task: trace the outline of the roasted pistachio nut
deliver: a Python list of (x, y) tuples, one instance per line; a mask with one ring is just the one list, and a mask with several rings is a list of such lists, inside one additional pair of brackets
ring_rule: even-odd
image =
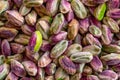
[(65, 14), (66, 13), (67, 13), (71, 10), (71, 6), (69, 2), (66, 0), (61, 0), (60, 5), (60, 12)]
[(71, 3), (72, 8), (78, 18), (83, 19), (87, 17), (87, 11), (85, 7), (81, 1), (79, 0), (72, 0)]
[(11, 55), (11, 50), (9, 42), (7, 40), (3, 40), (1, 44), (1, 50), (3, 55), (7, 57), (7, 56)]
[(79, 22), (75, 19), (71, 19), (73, 20), (68, 24), (68, 37), (70, 40), (74, 40), (78, 33)]
[(106, 62), (107, 65), (115, 65), (120, 63), (120, 55), (115, 53), (110, 53), (112, 54), (106, 54), (108, 55), (101, 56), (101, 59)]
[(25, 69), (30, 76), (35, 76), (37, 73), (37, 67), (35, 63), (31, 61), (23, 61), (22, 63)]
[(76, 64), (77, 73), (82, 73), (85, 66), (85, 63), (79, 63), (81, 64)]
[(98, 75), (99, 78), (103, 80), (117, 80), (118, 78), (118, 74), (115, 72), (111, 70), (104, 70), (103, 72)]
[[(24, 0), (13, 0), (13, 1), (17, 7), (20, 7), (22, 5), (22, 1)], [(10, 3), (10, 5), (11, 5), (11, 4)]]
[(98, 56), (94, 56), (91, 62), (90, 63), (90, 64), (93, 69), (94, 70), (98, 72), (102, 72), (103, 68), (103, 65), (101, 61)]
[(45, 67), (45, 72), (49, 75), (53, 75), (55, 73), (56, 69), (56, 64), (54, 63), (52, 63), (48, 65)]
[(46, 76), (45, 80), (54, 80), (54, 76)]
[(38, 66), (41, 67), (45, 67), (50, 63), (51, 63), (52, 60), (49, 55), (50, 53), (48, 51), (46, 52), (39, 58), (38, 62)]
[(0, 27), (0, 37), (3, 38), (7, 39), (8, 41), (12, 41), (14, 39), (18, 32), (16, 29), (12, 28), (10, 28)]
[(106, 16), (103, 20), (103, 23), (107, 25), (108, 25), (108, 26), (112, 32), (117, 33), (118, 33), (120, 29), (119, 28), (118, 24), (114, 19), (107, 17)]
[(119, 19), (120, 18), (120, 14), (118, 13), (120, 13), (120, 9), (116, 8), (114, 9), (110, 9), (112, 10), (107, 11), (106, 15), (109, 17), (110, 17), (114, 19)]
[(91, 67), (86, 65), (83, 70), (83, 74), (89, 75), (93, 73), (91, 72), (93, 72)]
[(25, 51), (25, 47), (23, 45), (15, 43), (11, 43), (10, 45), (13, 53), (18, 54), (23, 53)]
[(6, 80), (18, 80), (19, 77), (14, 74), (15, 73), (10, 72), (9, 73), (5, 79)]
[(9, 8), (9, 4), (8, 1), (1, 0), (0, 3), (1, 3), (0, 8), (0, 17), (1, 15), (1, 14)]
[(98, 6), (94, 11), (94, 15), (97, 20), (101, 21), (103, 18), (106, 11), (106, 7), (107, 7), (106, 3), (101, 3), (103, 4), (99, 4)]
[(47, 21), (40, 19), (39, 19), (36, 25), (36, 29), (40, 31), (43, 37), (43, 39), (47, 40), (49, 36), (48, 35), (50, 26), (49, 25)]
[(70, 80), (80, 80), (81, 76), (82, 76), (81, 73), (76, 73), (75, 75), (71, 76)]
[[(63, 26), (64, 20), (65, 22), (64, 15), (61, 13), (60, 13), (56, 15), (51, 25), (50, 30), (51, 35), (52, 34), (56, 34), (60, 32)], [(56, 0), (56, 1), (57, 1), (58, 0)]]
[(92, 53), (88, 52), (76, 52), (70, 56), (70, 58), (73, 62), (80, 63), (89, 63), (93, 58), (93, 57)]
[(96, 37), (100, 37), (102, 34), (102, 32), (100, 28), (94, 25), (90, 25), (92, 26), (89, 26), (89, 31), (92, 35)]
[(43, 0), (23, 0), (23, 4), (28, 7), (34, 7), (39, 6), (43, 4)]
[(59, 66), (55, 73), (55, 79), (58, 80), (62, 80), (67, 78), (68, 74), (60, 67)]
[(101, 51), (101, 48), (96, 45), (88, 45), (90, 46), (83, 47), (83, 52), (89, 52), (93, 54), (94, 55), (99, 55)]
[(15, 38), (14, 40), (15, 42), (23, 45), (27, 45), (29, 42), (30, 37), (24, 34), (18, 34)]
[(59, 59), (59, 63), (62, 68), (69, 74), (72, 75), (76, 73), (76, 68), (74, 63), (66, 56), (61, 56)]
[(77, 44), (73, 43), (75, 44), (70, 45), (66, 51), (65, 52), (66, 55), (69, 56), (70, 56), (75, 53), (78, 52), (82, 51), (82, 46), (81, 45), (76, 43)]
[(43, 69), (39, 67), (38, 70), (36, 77), (36, 80), (45, 80), (45, 73), (44, 69)]
[(68, 46), (68, 41), (67, 40), (63, 40), (61, 41), (54, 46), (51, 51), (50, 56), (52, 58), (58, 58), (59, 57), (64, 53)]
[(103, 45), (102, 50), (109, 53), (120, 53), (120, 46), (114, 44), (110, 44), (108, 45)]
[(33, 8), (27, 7), (23, 4), (22, 4), (19, 10), (19, 13), (23, 16), (27, 15), (31, 10)]
[(33, 9), (26, 17), (25, 15), (25, 19), (28, 25), (34, 26), (36, 22), (37, 18), (37, 14)]
[(60, 0), (48, 0), (46, 4), (46, 8), (51, 14), (53, 16), (58, 12), (58, 8), (60, 3)]
[(4, 80), (5, 78), (9, 73), (10, 68), (8, 64), (4, 63), (5, 64), (0, 65), (0, 80)]
[(29, 41), (29, 42), (28, 46), (31, 47), (29, 48), (35, 52), (38, 52), (41, 46), (42, 42), (42, 36), (40, 32), (41, 31), (35, 31), (32, 35)]
[(13, 25), (18, 26), (22, 26), (24, 23), (24, 19), (22, 15), (21, 17), (21, 15), (18, 11), (14, 10), (9, 10), (7, 11), (6, 11), (5, 15), (8, 21), (10, 21)]
[(108, 4), (108, 8), (111, 10), (112, 9), (119, 8), (120, 4), (119, 3), (120, 1), (118, 0), (110, 0)]
[(20, 77), (25, 77), (26, 76), (26, 72), (24, 67), (19, 61), (12, 59), (11, 62), (11, 72), (12, 72), (16, 75)]
[(104, 25), (103, 24), (101, 28), (102, 34), (101, 38), (103, 43), (106, 45), (110, 44), (112, 40), (112, 34), (108, 26)]

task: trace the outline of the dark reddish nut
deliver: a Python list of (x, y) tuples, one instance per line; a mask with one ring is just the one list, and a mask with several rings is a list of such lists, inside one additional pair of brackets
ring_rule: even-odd
[(13, 53), (18, 54), (23, 53), (25, 51), (25, 47), (23, 45), (16, 43), (11, 43), (10, 45)]
[(17, 34), (19, 32), (15, 29), (13, 28), (10, 28), (0, 27), (0, 37), (3, 38), (7, 39), (8, 41), (12, 41)]
[(60, 65), (68, 74), (73, 75), (76, 73), (76, 68), (74, 63), (66, 56), (61, 56), (59, 59), (59, 63)]
[(1, 48), (2, 54), (6, 56), (6, 57), (11, 55), (11, 50), (9, 42), (7, 40), (3, 40), (1, 44)]
[(26, 72), (24, 67), (21, 63), (16, 60), (13, 60), (12, 58), (11, 63), (11, 72), (12, 72), (16, 75), (20, 77), (25, 77), (26, 76)]

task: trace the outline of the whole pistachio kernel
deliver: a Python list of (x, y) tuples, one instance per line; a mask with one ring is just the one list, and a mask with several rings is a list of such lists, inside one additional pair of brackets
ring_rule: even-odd
[(38, 52), (41, 46), (42, 42), (42, 36), (40, 32), (41, 31), (35, 31), (32, 35), (30, 39), (29, 44), (30, 49), (34, 51), (34, 52)]
[(100, 4), (94, 11), (94, 15), (97, 20), (101, 21), (103, 19), (106, 9), (107, 5), (106, 7), (106, 3), (102, 3), (104, 4)]

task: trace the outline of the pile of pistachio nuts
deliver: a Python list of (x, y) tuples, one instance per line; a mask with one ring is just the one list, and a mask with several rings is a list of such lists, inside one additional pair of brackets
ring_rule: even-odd
[(0, 80), (120, 80), (120, 22), (120, 0), (0, 0)]

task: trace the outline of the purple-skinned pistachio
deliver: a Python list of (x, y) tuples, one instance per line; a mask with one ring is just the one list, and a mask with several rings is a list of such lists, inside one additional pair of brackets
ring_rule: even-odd
[(120, 46), (114, 44), (111, 44), (107, 45), (103, 45), (103, 46), (102, 50), (109, 53), (120, 53)]
[(49, 75), (53, 75), (55, 73), (56, 69), (56, 64), (54, 63), (52, 63), (48, 65), (45, 67), (45, 72)]
[(10, 66), (8, 64), (4, 63), (5, 64), (0, 65), (0, 80), (4, 80), (7, 75), (8, 75), (10, 70)]
[(96, 37), (100, 37), (102, 34), (102, 32), (100, 28), (94, 25), (90, 25), (92, 26), (89, 26), (89, 31), (92, 35)]
[(41, 20), (45, 21), (49, 24), (51, 24), (53, 20), (53, 18), (49, 16), (44, 16), (40, 18)]
[(98, 77), (102, 80), (117, 80), (118, 78), (118, 77), (117, 73), (111, 70), (105, 70), (99, 74)]
[(94, 70), (98, 72), (102, 72), (103, 68), (103, 65), (101, 61), (98, 56), (94, 56), (91, 62), (90, 63), (90, 64), (93, 69)]
[(38, 70), (36, 77), (36, 80), (44, 80), (45, 78), (45, 73), (44, 69), (43, 69), (39, 67)]
[(6, 80), (18, 80), (19, 77), (14, 74), (15, 73), (10, 72), (9, 73), (5, 79)]
[(29, 14), (25, 16), (25, 19), (28, 25), (34, 26), (37, 20), (37, 14), (33, 9)]
[(70, 40), (74, 40), (78, 33), (79, 22), (75, 19), (71, 19), (73, 20), (68, 24), (68, 39)]
[(67, 32), (63, 31), (59, 32), (59, 33), (54, 35), (50, 37), (50, 41), (53, 43), (57, 43), (62, 40), (66, 39), (67, 35)]
[(81, 1), (79, 0), (72, 0), (71, 3), (72, 8), (78, 18), (83, 19), (87, 17), (87, 11), (85, 7)]
[(60, 12), (64, 14), (69, 12), (71, 9), (70, 3), (66, 0), (61, 0), (60, 5), (59, 9), (60, 7)]
[(76, 68), (74, 63), (66, 56), (61, 56), (59, 59), (59, 63), (62, 68), (69, 74), (72, 75), (76, 73)]
[(32, 34), (35, 30), (35, 28), (31, 26), (27, 25), (23, 25), (21, 28), (22, 32), (27, 35), (31, 36)]
[[(51, 35), (52, 34), (56, 34), (60, 32), (63, 26), (65, 19), (64, 20), (64, 15), (61, 13), (60, 13), (56, 15), (51, 25), (50, 30)], [(56, 0), (56, 1), (57, 1), (58, 0)]]
[(118, 0), (110, 0), (108, 3), (108, 8), (111, 9), (119, 8), (120, 4), (119, 3), (120, 1)]
[(85, 63), (80, 63), (78, 64), (79, 63), (75, 64), (76, 66), (77, 73), (82, 73), (85, 66)]
[(24, 46), (20, 44), (14, 43), (12, 43), (10, 44), (12, 52), (16, 54), (19, 54), (24, 52), (25, 50)]
[(57, 80), (62, 80), (60, 79), (65, 80), (63, 79), (67, 80), (65, 79), (69, 76), (68, 75), (61, 67), (58, 67), (57, 71), (56, 69), (55, 78)]
[(45, 80), (54, 80), (54, 76), (47, 76), (46, 75)]
[(16, 26), (22, 26), (24, 23), (24, 19), (22, 15), (21, 17), (21, 15), (18, 11), (14, 10), (10, 10), (6, 11), (5, 15), (8, 21), (9, 21)]
[(44, 5), (40, 5), (42, 6), (34, 7), (34, 8), (38, 15), (42, 17), (46, 16), (44, 15), (51, 16), (50, 12), (48, 11)]
[(31, 37), (29, 41), (29, 44), (28, 45), (31, 50), (35, 52), (38, 52), (41, 46), (42, 42), (42, 33), (41, 35), (40, 31), (37, 31), (33, 32)]
[(32, 50), (27, 46), (26, 49), (26, 53), (25, 53), (28, 58), (32, 61), (37, 62), (39, 58), (40, 54), (37, 52), (30, 51)]
[(14, 40), (15, 42), (23, 45), (27, 45), (29, 42), (30, 37), (24, 34), (20, 34), (16, 36)]
[(7, 57), (8, 61), (10, 61), (12, 59), (16, 60), (21, 62), (23, 59), (23, 55), (21, 54), (16, 54), (8, 56)]
[(107, 16), (112, 18), (115, 19), (119, 19), (120, 17), (120, 9), (116, 8), (117, 9), (108, 10), (106, 14)]
[(108, 65), (115, 65), (120, 63), (120, 54), (112, 53), (110, 54), (108, 54), (101, 57), (102, 62), (103, 61)]
[(75, 37), (74, 42), (78, 44), (82, 44), (82, 39), (83, 37), (79, 34), (77, 34), (76, 39)]
[(113, 19), (109, 17), (104, 17), (103, 22), (103, 23), (107, 25), (113, 33), (118, 33), (119, 31), (119, 27), (117, 22)]
[(76, 73), (75, 75), (71, 76), (70, 80), (80, 80), (81, 76), (82, 76), (81, 73)]
[(70, 58), (73, 62), (80, 63), (89, 63), (93, 58), (93, 57), (92, 53), (88, 52), (77, 52), (73, 53), (70, 57)]
[(113, 65), (112, 68), (114, 71), (119, 72), (120, 72), (120, 62), (119, 64)]
[(76, 43), (77, 44), (73, 43), (75, 44), (70, 45), (66, 51), (65, 52), (66, 55), (69, 56), (70, 56), (75, 53), (78, 52), (82, 51), (82, 46), (81, 45)]
[(43, 4), (43, 0), (23, 0), (23, 4), (28, 7), (34, 7), (39, 6)]
[(101, 22), (99, 21), (95, 18), (91, 16), (89, 19), (90, 20), (90, 24), (93, 25), (94, 25), (100, 28), (101, 26)]
[(91, 72), (93, 72), (91, 67), (86, 65), (83, 70), (83, 75), (89, 75), (93, 73)]
[(93, 54), (93, 55), (97, 55), (100, 54), (101, 50), (101, 48), (99, 46), (95, 45), (90, 45), (83, 47), (83, 52), (89, 52)]
[(7, 40), (3, 40), (1, 44), (1, 50), (3, 55), (7, 57), (7, 56), (11, 55), (11, 50), (9, 42)]
[(8, 1), (1, 0), (0, 3), (1, 3), (0, 8), (0, 15), (9, 8), (9, 4)]
[(112, 39), (112, 34), (108, 26), (104, 25), (103, 24), (101, 28), (102, 34), (101, 38), (103, 43), (107, 45), (111, 43)]
[(22, 5), (22, 1), (24, 0), (13, 0), (13, 2), (17, 5), (15, 6), (20, 7)]
[(82, 0), (82, 1), (86, 6), (93, 7), (97, 5), (95, 1), (96, 0)]
[(82, 43), (82, 44), (86, 46), (87, 45), (94, 45), (94, 44), (100, 47), (102, 47), (102, 46), (99, 40), (97, 39), (99, 38), (95, 38), (92, 34), (85, 34), (87, 35), (83, 38)]
[(70, 10), (66, 15), (66, 19), (69, 23), (73, 18), (74, 20), (74, 14), (72, 10)]
[(35, 63), (31, 61), (23, 61), (22, 63), (27, 73), (31, 76), (35, 76), (37, 73), (37, 67)]
[(20, 77), (25, 77), (26, 76), (26, 72), (24, 67), (19, 61), (15, 60), (12, 59), (11, 62), (11, 72), (12, 72), (16, 75)]
[(87, 80), (101, 80), (95, 75), (88, 75), (87, 78)]
[(3, 38), (7, 39), (8, 41), (12, 41), (14, 39), (18, 32), (16, 29), (12, 28), (10, 28), (0, 27), (0, 37)]
[(94, 15), (97, 20), (101, 21), (103, 18), (107, 7), (106, 3), (101, 3), (103, 4), (99, 4), (94, 11)]
[(58, 8), (60, 3), (60, 0), (48, 0), (46, 4), (46, 8), (51, 14), (53, 16), (58, 12)]
[(79, 21), (80, 24), (79, 29), (79, 31), (82, 35), (83, 34), (87, 32), (90, 25), (89, 20), (89, 18), (86, 18)]
[(68, 41), (67, 40), (63, 40), (61, 41), (54, 46), (51, 51), (50, 56), (52, 58), (57, 58), (63, 54), (64, 53), (68, 46)]
[(49, 52), (48, 51), (46, 52), (39, 58), (38, 62), (38, 66), (41, 67), (45, 67), (50, 63), (51, 63), (52, 60), (49, 55)]
[(45, 51), (43, 52), (48, 51), (52, 49), (52, 46), (49, 41), (43, 40), (40, 50)]
[(47, 21), (41, 19), (40, 18), (36, 24), (36, 29), (40, 31), (43, 37), (43, 39), (48, 40), (49, 35), (48, 37), (48, 35), (50, 26), (49, 25)]
[(19, 10), (19, 13), (23, 16), (27, 15), (31, 10), (32, 8), (27, 7), (23, 4), (22, 4)]

